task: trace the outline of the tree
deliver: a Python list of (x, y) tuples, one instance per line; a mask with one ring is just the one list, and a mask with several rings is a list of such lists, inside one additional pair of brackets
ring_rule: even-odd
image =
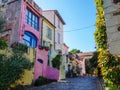
[(83, 53), (79, 50), (77, 49), (73, 49), (68, 53), (72, 54)]
[[(14, 44), (14, 46), (11, 51), (11, 49), (6, 49), (6, 52), (11, 52), (9, 53), (3, 53), (1, 54), (0, 52), (0, 90), (7, 90), (10, 86), (10, 85), (14, 84), (18, 84), (20, 83), (15, 83), (16, 80), (18, 80), (22, 79), (22, 76), (25, 70), (29, 70), (33, 67), (33, 63), (24, 56), (25, 50), (27, 46), (20, 44), (16, 44), (16, 47)], [(8, 58), (7, 54), (9, 54), (12, 53)]]

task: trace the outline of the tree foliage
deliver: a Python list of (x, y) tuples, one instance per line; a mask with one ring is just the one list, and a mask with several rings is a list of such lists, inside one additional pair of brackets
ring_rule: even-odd
[(81, 51), (77, 49), (73, 49), (68, 53), (73, 54), (81, 53)]
[(0, 55), (0, 90), (7, 90), (10, 85), (15, 83), (16, 80), (20, 80), (22, 78), (22, 74), (23, 74), (25, 69), (28, 70), (30, 70), (33, 65), (33, 63), (32, 63), (27, 59), (25, 58), (24, 53), (21, 48), (20, 48), (16, 48), (20, 46), (21, 47), (19, 44), (19, 46), (15, 46), (17, 47), (13, 49), (16, 49), (14, 53), (13, 51), (12, 53), (8, 58), (7, 55), (9, 53), (1, 54)]
[(8, 47), (6, 40), (5, 40), (2, 38), (0, 38), (0, 49), (2, 50)]
[(55, 58), (53, 58), (52, 63), (53, 67), (58, 69), (59, 70), (60, 69), (61, 59), (62, 56), (59, 54), (58, 55), (57, 54)]

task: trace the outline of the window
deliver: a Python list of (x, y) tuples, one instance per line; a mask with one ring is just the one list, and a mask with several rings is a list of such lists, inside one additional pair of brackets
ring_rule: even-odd
[(32, 34), (28, 32), (25, 32), (23, 39), (23, 43), (27, 45), (28, 46), (30, 46), (34, 48), (37, 46), (37, 41), (36, 37)]
[(46, 37), (51, 40), (52, 40), (52, 28), (51, 30), (48, 26), (46, 29)]
[(60, 29), (60, 20), (58, 20), (58, 26)]
[(60, 45), (60, 33), (58, 33), (58, 42)]
[(8, 2), (8, 0), (2, 0), (2, 3), (4, 3)]
[(33, 12), (28, 9), (27, 8), (26, 15), (26, 23), (33, 27), (34, 29), (39, 30), (39, 19)]

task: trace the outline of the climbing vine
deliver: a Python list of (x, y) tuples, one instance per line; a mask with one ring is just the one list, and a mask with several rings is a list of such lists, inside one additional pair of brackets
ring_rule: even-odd
[(104, 14), (103, 1), (104, 0), (95, 0), (95, 1), (97, 12), (96, 26), (96, 30), (94, 34), (95, 38), (96, 44), (98, 47), (98, 49), (103, 49), (103, 50), (107, 48), (107, 39), (106, 28)]
[(120, 90), (120, 65), (119, 57), (117, 56), (115, 56), (111, 54), (110, 53), (107, 47), (107, 40), (106, 27), (105, 23), (104, 10), (103, 4), (104, 4), (103, 0), (95, 0), (96, 7), (97, 11), (96, 26), (96, 30), (94, 34), (95, 38), (96, 45), (98, 46), (98, 50), (99, 54), (98, 59), (98, 67), (102, 68), (101, 69), (101, 74), (103, 77), (105, 83), (105, 87), (106, 86), (110, 88), (110, 90)]

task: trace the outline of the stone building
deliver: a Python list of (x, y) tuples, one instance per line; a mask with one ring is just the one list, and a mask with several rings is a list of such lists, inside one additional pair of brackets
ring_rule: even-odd
[(104, 2), (104, 6), (105, 20), (107, 29), (107, 33), (108, 41), (107, 41), (110, 52), (111, 53), (115, 55), (120, 55), (120, 0), (103, 0)]

